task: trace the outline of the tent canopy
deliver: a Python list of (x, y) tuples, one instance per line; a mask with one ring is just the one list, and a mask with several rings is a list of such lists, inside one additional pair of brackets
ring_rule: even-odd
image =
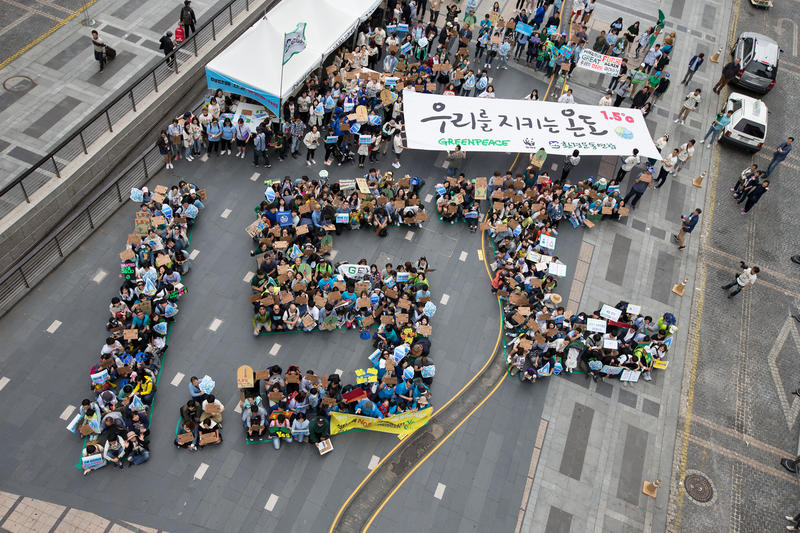
[[(326, 56), (333, 52), (379, 4), (381, 0), (284, 0), (206, 65), (207, 82), (210, 89), (221, 89), (251, 98), (265, 105), (272, 113), (279, 115), (281, 101), (292, 93), (305, 79), (312, 70), (320, 66)], [(306, 48), (287, 61), (283, 68), (282, 82), (281, 75), (284, 34), (294, 31), (300, 23), (306, 23), (305, 34)]]

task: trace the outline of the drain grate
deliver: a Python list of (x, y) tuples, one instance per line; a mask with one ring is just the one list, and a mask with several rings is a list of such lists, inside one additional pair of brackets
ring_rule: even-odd
[(685, 477), (684, 482), (685, 489), (690, 498), (699, 503), (707, 503), (713, 498), (714, 492), (713, 487), (709, 479), (704, 475), (700, 473), (691, 473)]

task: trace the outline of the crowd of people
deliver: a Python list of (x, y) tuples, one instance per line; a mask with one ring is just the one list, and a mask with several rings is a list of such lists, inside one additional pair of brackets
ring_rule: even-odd
[[(402, 308), (413, 322), (399, 322), (396, 326), (428, 324), (420, 307), (429, 301), (426, 261), (406, 265), (367, 266), (365, 261), (349, 266), (352, 271), (334, 265), (329, 257), (334, 233), (368, 227), (379, 236), (386, 236), (390, 226), (402, 224), (421, 225), (427, 216), (417, 194), (424, 180), (408, 176), (395, 180), (391, 172), (381, 175), (373, 168), (363, 178), (328, 184), (325, 179), (313, 180), (303, 177), (294, 182), (288, 177), (281, 183), (270, 184), (265, 193), (265, 199), (256, 209), (259, 218), (246, 229), (255, 244), (251, 254), (256, 260), (256, 271), (250, 283), (252, 291), (251, 302), (254, 308), (253, 333), (299, 330), (307, 331), (336, 327), (363, 328), (382, 319), (382, 315), (393, 315), (402, 295), (411, 295)], [(382, 327), (393, 328), (392, 324), (382, 323)], [(370, 297), (378, 301), (369, 304)]]
[(69, 425), (68, 430), (85, 438), (81, 464), (84, 474), (109, 464), (119, 468), (140, 464), (149, 459), (149, 417), (167, 344), (170, 325), (178, 314), (180, 298), (185, 294), (184, 277), (189, 271), (190, 261), (188, 253), (192, 228), (205, 199), (205, 191), (190, 183), (182, 181), (170, 188), (158, 186), (152, 192), (145, 188), (131, 190), (131, 200), (142, 203), (134, 218), (134, 232), (130, 234), (124, 251), (120, 253), (122, 282), (118, 294), (111, 298), (108, 309), (109, 317), (105, 325), (108, 335), (89, 371), (91, 396), (82, 400), (78, 412)]
[[(545, 173), (528, 172), (515, 178), (496, 172), (485, 191), (491, 197), (489, 218), (481, 225), (487, 231), (496, 255), (496, 265), (491, 282), (491, 291), (503, 300), (506, 334), (513, 338), (506, 344), (509, 372), (527, 383), (554, 374), (582, 371), (594, 379), (615, 376), (625, 381), (652, 380), (650, 370), (667, 368), (666, 353), (677, 327), (674, 316), (667, 312), (657, 319), (641, 314), (640, 307), (623, 302), (588, 313), (580, 312), (567, 314), (557, 293), (558, 279), (566, 275), (567, 266), (554, 254), (560, 221), (566, 217), (574, 226), (592, 224), (590, 218), (616, 217), (626, 214), (616, 183), (588, 178), (571, 185), (562, 179), (556, 186)], [(452, 180), (445, 195), (467, 194), (476, 187), (472, 182)]]

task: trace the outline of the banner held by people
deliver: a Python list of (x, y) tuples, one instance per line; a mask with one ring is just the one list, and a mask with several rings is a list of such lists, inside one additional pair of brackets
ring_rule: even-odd
[(543, 147), (549, 154), (568, 155), (578, 148), (582, 156), (628, 155), (636, 148), (641, 156), (660, 160), (661, 156), (653, 142), (641, 111), (633, 109), (616, 110), (601, 106), (503, 99), (478, 99), (465, 97), (418, 93), (412, 90), (404, 90), (403, 95), (408, 148), (424, 150), (451, 150), (458, 144), (466, 151), (533, 153)]
[(417, 411), (404, 413), (380, 419), (366, 416), (331, 411), (330, 434), (334, 435), (355, 430), (366, 430), (397, 434), (408, 434), (427, 424), (434, 409), (430, 407)]
[(622, 62), (622, 58), (613, 56), (605, 55), (590, 49), (584, 49), (581, 53), (577, 66), (586, 69), (606, 75), (610, 75), (615, 77), (619, 75)]

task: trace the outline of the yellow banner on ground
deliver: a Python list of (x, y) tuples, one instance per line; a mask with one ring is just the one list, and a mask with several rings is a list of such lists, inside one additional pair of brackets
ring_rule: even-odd
[(355, 430), (364, 430), (398, 434), (407, 434), (426, 424), (429, 420), (433, 409), (430, 407), (420, 411), (403, 413), (382, 419), (338, 412), (331, 412), (330, 433), (334, 435)]

